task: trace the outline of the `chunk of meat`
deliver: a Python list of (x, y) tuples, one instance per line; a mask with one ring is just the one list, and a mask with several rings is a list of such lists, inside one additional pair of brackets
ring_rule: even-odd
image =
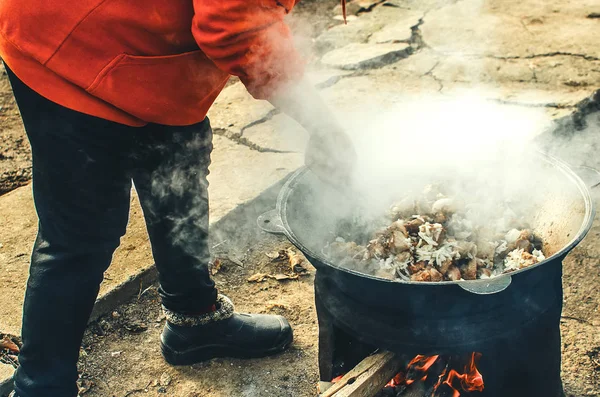
[(383, 258), (386, 254), (386, 250), (383, 242), (382, 239), (376, 239), (371, 241), (370, 241), (368, 246), (367, 247), (368, 250), (371, 255), (371, 257), (379, 258)]
[(457, 267), (453, 265), (451, 266), (450, 266), (446, 274), (446, 276), (449, 280), (454, 281), (459, 281), (462, 277), (461, 273), (458, 267)]
[(452, 259), (448, 259), (444, 261), (443, 261), (440, 267), (439, 266), (439, 270), (442, 275), (446, 275), (449, 271), (453, 264), (454, 263)]
[(388, 227), (389, 232), (393, 232), (397, 231), (401, 233), (407, 238), (409, 234), (404, 225), (404, 222), (401, 220), (399, 220), (394, 222)]
[(465, 264), (466, 265), (461, 266), (461, 270), (462, 278), (466, 280), (475, 280), (477, 277), (477, 262), (475, 258), (474, 258), (470, 260)]
[(533, 246), (531, 242), (528, 240), (524, 240), (518, 239), (515, 245), (516, 250), (517, 249), (522, 249), (527, 252), (531, 252), (533, 250)]
[(412, 239), (408, 238), (400, 231), (394, 231), (390, 239), (392, 252), (396, 254), (408, 251), (412, 248)]
[(409, 234), (413, 234), (414, 235), (418, 234), (420, 226), (424, 225), (426, 221), (422, 218), (417, 218), (411, 220), (404, 224), (405, 228), (408, 232)]
[(424, 269), (419, 271), (411, 276), (411, 281), (426, 281), (439, 282), (443, 280), (443, 276), (438, 270), (431, 266), (428, 266)]
[(431, 274), (426, 270), (421, 270), (411, 276), (411, 281), (422, 282), (427, 282), (432, 281), (431, 278)]
[(445, 214), (441, 212), (437, 212), (439, 213), (435, 213), (433, 218), (435, 223), (440, 223), (442, 224), (447, 222), (448, 220), (448, 216)]
[(419, 272), (425, 269), (426, 265), (425, 262), (421, 261), (422, 262), (416, 262), (418, 263), (408, 265), (408, 269), (411, 275)]
[(397, 263), (402, 263), (411, 264), (414, 262), (412, 253), (407, 251), (406, 251), (396, 255), (394, 262)]
[(435, 282), (439, 282), (443, 280), (443, 276), (438, 270), (433, 267), (429, 267), (427, 270), (429, 273), (431, 277), (431, 280)]

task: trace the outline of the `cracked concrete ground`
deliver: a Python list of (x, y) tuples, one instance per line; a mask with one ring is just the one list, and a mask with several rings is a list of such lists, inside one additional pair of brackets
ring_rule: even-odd
[[(370, 133), (376, 139), (377, 131), (370, 131), (365, 121), (381, 110), (418, 98), (451, 97), (455, 94), (476, 89), (481, 97), (504, 105), (540, 108), (553, 118), (570, 115), (579, 103), (600, 87), (600, 19), (590, 16), (600, 13), (598, 0), (400, 0), (378, 1), (356, 0), (348, 9), (355, 13), (344, 26), (333, 10), (336, 1), (307, 4), (314, 14), (301, 21), (291, 20), (303, 49), (310, 55), (310, 78), (352, 133)], [(209, 114), (216, 135), (211, 178), (211, 218), (215, 222), (240, 204), (249, 201), (300, 165), (307, 136), (300, 126), (266, 102), (253, 99), (239, 82), (228, 86), (221, 94)], [(0, 213), (3, 220), (0, 235), (0, 332), (19, 334), (20, 310), (27, 272), (28, 256), (36, 226), (30, 187), (26, 186), (0, 197)], [(134, 198), (129, 228), (102, 285), (102, 294), (106, 294), (131, 277), (148, 269), (152, 262), (140, 208)], [(218, 382), (211, 392), (203, 393), (194, 383), (194, 375), (187, 372), (185, 384), (176, 386), (176, 395), (223, 395), (240, 394)], [(315, 345), (309, 341), (316, 336), (313, 328), (300, 336), (302, 343), (297, 353), (299, 360), (314, 373)], [(578, 383), (576, 376), (570, 375), (569, 384), (574, 396), (598, 396), (598, 380), (587, 378)], [(125, 361), (118, 373), (111, 372), (108, 383), (133, 382), (135, 362)], [(598, 167), (598, 160), (590, 161), (594, 147), (582, 145), (581, 153), (570, 160)], [(249, 368), (250, 384), (259, 387), (273, 379)], [(255, 311), (266, 310), (256, 298), (243, 308)], [(154, 372), (171, 371), (154, 359)], [(132, 346), (119, 347), (119, 340), (110, 340), (111, 348), (125, 350)], [(313, 395), (313, 390), (274, 395)], [(286, 363), (274, 359), (269, 363), (275, 368)], [(331, 27), (317, 36), (316, 27)], [(205, 383), (211, 383), (211, 373), (204, 373)], [(252, 396), (270, 395), (256, 389)], [(291, 382), (290, 391), (301, 385)], [(91, 396), (108, 395), (92, 391)], [(302, 295), (306, 300), (309, 293), (303, 289)], [(111, 363), (97, 364), (104, 369)], [(309, 302), (302, 310), (311, 310)]]

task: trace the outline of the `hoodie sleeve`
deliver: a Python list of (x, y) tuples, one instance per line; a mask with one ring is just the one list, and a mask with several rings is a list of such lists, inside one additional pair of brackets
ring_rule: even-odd
[(193, 0), (195, 14), (192, 27), (193, 35), (201, 50), (221, 69), (233, 75), (239, 76), (251, 94), (258, 99), (268, 99), (284, 84), (300, 79), (303, 73), (303, 62), (295, 48), (289, 28), (284, 22), (284, 18), (294, 6), (297, 0)]

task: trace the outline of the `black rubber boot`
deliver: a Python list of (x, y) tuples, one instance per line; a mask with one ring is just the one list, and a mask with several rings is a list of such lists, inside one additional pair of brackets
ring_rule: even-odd
[(220, 294), (217, 312), (195, 317), (187, 316), (179, 316), (166, 310), (167, 322), (161, 336), (161, 347), (164, 358), (170, 365), (189, 365), (219, 357), (244, 358), (259, 358), (279, 353), (286, 349), (291, 343), (293, 339), (293, 331), (285, 317), (272, 315), (243, 314), (233, 313), (233, 304), (225, 297)]

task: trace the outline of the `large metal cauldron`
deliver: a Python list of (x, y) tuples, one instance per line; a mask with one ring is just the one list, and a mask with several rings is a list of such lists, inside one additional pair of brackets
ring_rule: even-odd
[[(535, 233), (543, 239), (547, 259), (533, 266), (487, 280), (429, 282), (392, 281), (351, 270), (331, 262), (322, 253), (323, 245), (335, 237), (334, 230), (342, 217), (347, 217), (354, 204), (333, 191), (327, 190), (314, 174), (304, 167), (291, 176), (280, 192), (276, 209), (261, 216), (258, 221), (260, 227), (270, 232), (284, 234), (298, 249), (302, 251), (320, 272), (326, 272), (341, 291), (366, 303), (392, 308), (414, 306), (414, 310), (422, 310), (422, 298), (430, 305), (442, 305), (448, 310), (447, 315), (461, 315), (461, 300), (469, 303), (465, 308), (473, 314), (473, 293), (481, 296), (476, 300), (487, 313), (498, 303), (501, 294), (505, 305), (509, 291), (523, 288), (532, 294), (554, 267), (560, 272), (562, 260), (585, 236), (591, 227), (595, 212), (589, 189), (579, 176), (564, 162), (542, 153), (535, 153), (532, 159), (536, 165), (522, 171), (529, 175), (530, 187), (519, 200), (529, 200), (532, 208), (529, 222)], [(519, 299), (529, 299), (518, 294), (512, 299), (516, 305)], [(453, 304), (448, 306), (449, 298)]]

